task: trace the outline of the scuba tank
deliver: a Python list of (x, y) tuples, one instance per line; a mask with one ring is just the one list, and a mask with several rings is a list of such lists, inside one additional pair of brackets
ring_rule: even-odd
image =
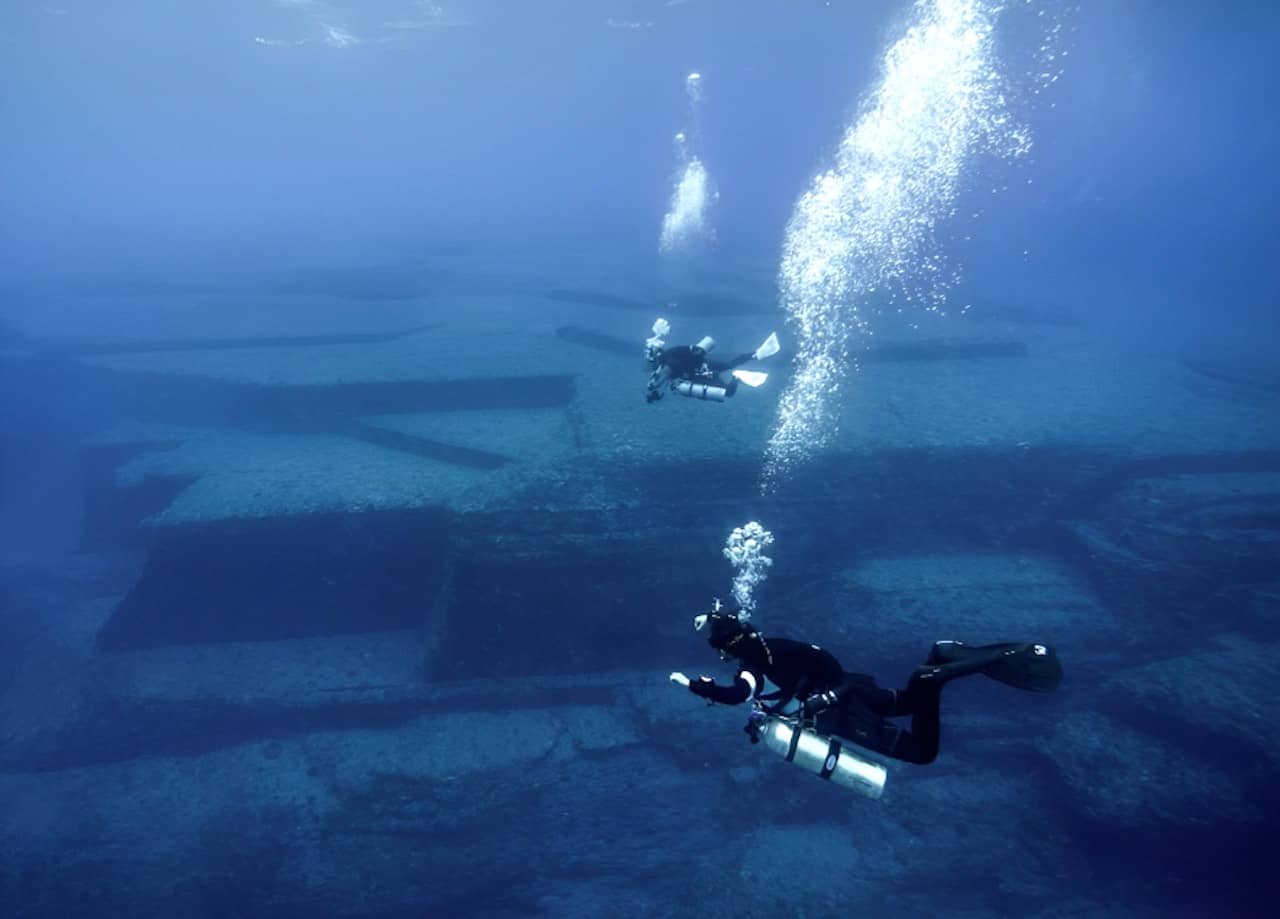
[(769, 749), (791, 762), (823, 779), (834, 782), (872, 799), (878, 799), (883, 793), (887, 772), (883, 765), (866, 760), (856, 755), (839, 739), (823, 735), (789, 718), (772, 715), (758, 709), (752, 715), (746, 729), (754, 744), (762, 738)]
[(672, 387), (674, 391), (684, 396), (696, 399), (724, 402), (728, 393), (725, 387), (686, 380), (681, 380)]

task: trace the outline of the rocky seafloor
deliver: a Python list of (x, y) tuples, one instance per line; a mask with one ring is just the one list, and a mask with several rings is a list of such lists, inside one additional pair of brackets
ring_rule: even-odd
[[(7, 563), (0, 575), (0, 911), (7, 915), (831, 916), (1185, 916), (1262, 914), (1280, 759), (1272, 652), (1280, 649), (1280, 404), (1269, 390), (1199, 373), (1180, 354), (1119, 347), (1073, 326), (1064, 331), (1005, 325), (930, 345), (908, 338), (867, 358), (849, 387), (840, 440), (766, 497), (757, 486), (779, 378), (724, 405), (642, 401), (644, 366), (618, 343), (643, 339), (650, 318), (634, 304), (553, 287), (535, 313), (508, 296), (477, 297), (466, 319), (367, 341), (219, 342), (219, 348), (45, 349), (8, 359), (7, 381), (88, 391), (101, 420), (58, 473), (78, 495), (77, 549), (54, 562)], [(818, 781), (746, 742), (743, 710), (709, 708), (666, 681), (672, 669), (728, 675), (689, 624), (732, 574), (719, 549), (729, 529), (758, 518), (778, 536), (756, 619), (763, 631), (815, 640), (887, 685), (902, 681), (936, 638), (1044, 640), (1058, 647), (1068, 674), (1058, 694), (1031, 696), (976, 677), (947, 688), (942, 756), (928, 768), (892, 763), (885, 798), (872, 802)], [(768, 316), (716, 300), (685, 326), (731, 325), (749, 347), (769, 330)]]

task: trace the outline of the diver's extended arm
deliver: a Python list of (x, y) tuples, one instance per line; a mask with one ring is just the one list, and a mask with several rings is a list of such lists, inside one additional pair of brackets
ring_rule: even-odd
[(662, 387), (668, 380), (671, 374), (670, 368), (664, 363), (657, 367), (650, 376), (646, 385), (646, 400), (651, 403), (657, 401), (662, 398)]
[(672, 673), (670, 677), (671, 681), (687, 687), (691, 693), (715, 703), (734, 705), (742, 704), (750, 699), (760, 684), (758, 679), (751, 671), (741, 670), (735, 677), (733, 684), (726, 686), (720, 686), (712, 679), (704, 675), (693, 681), (682, 673)]

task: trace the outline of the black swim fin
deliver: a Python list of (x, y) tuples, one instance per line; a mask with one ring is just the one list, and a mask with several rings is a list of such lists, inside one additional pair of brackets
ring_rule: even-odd
[(1051, 692), (1057, 688), (1063, 676), (1063, 670), (1057, 655), (1049, 646), (1035, 643), (1007, 643), (979, 646), (971, 646), (956, 641), (940, 641), (935, 644), (929, 656), (928, 664), (942, 665), (944, 671), (951, 665), (974, 664), (977, 672), (1016, 688), (1039, 692)]

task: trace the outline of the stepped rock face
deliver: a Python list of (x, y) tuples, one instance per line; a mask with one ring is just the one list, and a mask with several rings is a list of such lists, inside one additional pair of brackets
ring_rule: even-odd
[[(375, 341), (295, 342), (259, 352), (239, 347), (27, 358), (5, 369), (37, 389), (72, 362), (91, 385), (97, 423), (65, 470), (81, 512), (80, 552), (55, 567), (0, 570), (0, 904), (7, 915), (75, 914), (87, 902), (120, 913), (223, 915), (384, 912), (493, 915), (592, 914), (603, 899), (632, 915), (663, 915), (703, 894), (705, 873), (782, 879), (723, 891), (704, 916), (830, 911), (853, 899), (877, 915), (932, 910), (930, 881), (963, 866), (981, 880), (955, 895), (957, 908), (980, 912), (1018, 896), (1029, 914), (1107, 915), (1143, 905), (1147, 883), (1183, 883), (1193, 903), (1207, 904), (1224, 877), (1240, 891), (1263, 875), (1257, 860), (1225, 857), (1275, 814), (1273, 786), (1279, 755), (1269, 666), (1280, 615), (1280, 433), (1266, 403), (1185, 391), (1176, 358), (1126, 357), (1099, 347), (888, 349), (851, 378), (839, 442), (766, 498), (757, 487), (776, 391), (741, 392), (728, 405), (644, 404), (641, 305), (562, 291), (535, 310), (499, 297), (477, 300), (469, 318)], [(926, 770), (893, 763), (885, 802), (861, 803), (750, 746), (740, 731), (745, 711), (707, 707), (666, 681), (671, 670), (729, 676), (689, 625), (732, 576), (719, 551), (730, 528), (760, 518), (778, 537), (755, 621), (764, 632), (823, 642), (847, 667), (899, 686), (935, 639), (1049, 641), (1061, 652), (1068, 673), (1059, 694), (1029, 697), (975, 676), (946, 689), (942, 756)], [(1146, 852), (1142, 881), (1108, 871), (1107, 850)], [(749, 311), (729, 324), (746, 348), (768, 333), (768, 317)], [(701, 301), (699, 320), (723, 321), (724, 299)], [(40, 468), (7, 469), (39, 484)]]

